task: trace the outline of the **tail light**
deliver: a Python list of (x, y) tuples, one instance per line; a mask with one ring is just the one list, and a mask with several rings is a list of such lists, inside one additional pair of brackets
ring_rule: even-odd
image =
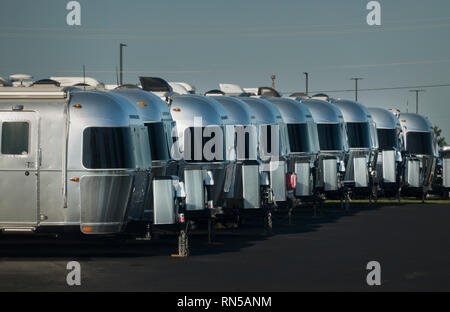
[(183, 213), (179, 214), (179, 221), (180, 223), (184, 223), (185, 221), (185, 217)]
[(297, 179), (297, 175), (294, 173), (287, 173), (286, 176), (286, 187), (288, 191), (293, 190), (296, 188)]

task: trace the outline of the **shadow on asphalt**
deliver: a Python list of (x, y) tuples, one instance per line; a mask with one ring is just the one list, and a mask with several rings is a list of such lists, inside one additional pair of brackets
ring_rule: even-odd
[[(13, 236), (0, 235), (0, 259), (5, 260), (38, 261), (70, 257), (70, 259), (88, 261), (94, 258), (105, 258), (112, 257), (116, 258), (168, 256), (177, 252), (177, 238), (173, 235), (163, 235), (158, 240), (146, 241), (126, 240), (114, 238), (68, 237)], [(318, 209), (315, 217), (313, 207), (303, 206), (295, 211), (292, 217), (292, 225), (288, 224), (287, 214), (275, 213), (273, 227), (275, 236), (306, 233), (319, 230), (325, 224), (337, 222), (341, 218), (355, 215), (362, 211), (382, 209), (393, 204), (380, 204), (376, 207), (365, 204), (352, 204), (347, 212), (338, 205), (332, 204), (326, 204), (322, 209)], [(270, 239), (270, 236), (265, 235), (261, 219), (253, 219), (236, 229), (217, 230), (216, 243), (212, 245), (207, 243), (206, 231), (200, 229), (192, 232), (190, 236), (190, 246), (191, 256), (200, 256), (234, 252), (250, 247), (259, 241)]]

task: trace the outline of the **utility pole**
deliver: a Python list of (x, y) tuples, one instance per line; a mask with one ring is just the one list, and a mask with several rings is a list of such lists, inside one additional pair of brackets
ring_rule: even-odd
[(123, 85), (123, 47), (127, 47), (127, 45), (122, 43), (120, 43), (120, 85)]
[(307, 72), (303, 72), (304, 76), (305, 74), (305, 79), (306, 85), (305, 92), (306, 96), (308, 96), (309, 88), (308, 89), (309, 77), (309, 73)]
[(362, 78), (352, 77), (354, 78), (350, 78), (350, 80), (354, 80), (355, 82), (355, 101), (358, 101), (358, 81), (364, 79)]
[(416, 94), (416, 113), (417, 115), (419, 111), (418, 96), (419, 92), (425, 92), (425, 90), (415, 89), (413, 90), (409, 90), (409, 92), (415, 92)]

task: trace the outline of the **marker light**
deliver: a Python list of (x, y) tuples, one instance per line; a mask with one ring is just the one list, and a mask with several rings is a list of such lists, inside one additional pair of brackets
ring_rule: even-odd
[(80, 104), (76, 104), (72, 106), (75, 108), (82, 108), (82, 105)]
[(296, 189), (297, 177), (298, 176), (294, 173), (287, 173), (286, 176), (286, 187), (288, 191)]
[(138, 102), (138, 104), (145, 107), (147, 104), (144, 102)]
[(71, 181), (75, 182), (79, 182), (80, 179), (78, 177), (74, 177), (70, 179)]
[(83, 231), (86, 232), (91, 232), (92, 230), (92, 228), (90, 227), (83, 227)]
[(182, 111), (181, 110), (180, 108), (173, 108), (173, 111), (178, 112)]

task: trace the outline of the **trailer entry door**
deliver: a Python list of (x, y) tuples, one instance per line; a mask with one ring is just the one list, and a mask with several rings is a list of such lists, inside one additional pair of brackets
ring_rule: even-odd
[(36, 225), (38, 221), (38, 169), (39, 165), (38, 160), (38, 117), (36, 112), (0, 112), (0, 113), (0, 227), (24, 227)]

